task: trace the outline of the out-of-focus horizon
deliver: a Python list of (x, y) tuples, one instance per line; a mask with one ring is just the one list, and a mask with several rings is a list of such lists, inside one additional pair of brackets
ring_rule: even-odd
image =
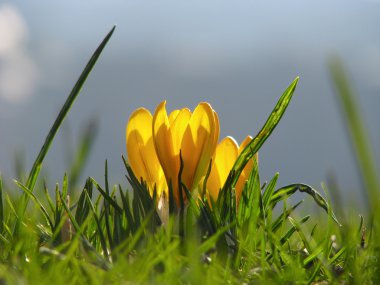
[[(232, 3), (225, 1), (160, 2), (98, 1), (70, 1), (59, 3), (48, 1), (5, 2), (0, 5), (0, 170), (6, 178), (14, 177), (14, 155), (18, 150), (25, 154), (27, 171), (29, 170), (56, 115), (92, 52), (113, 24), (117, 24), (117, 30), (88, 80), (81, 94), (69, 114), (65, 124), (66, 132), (60, 131), (47, 157), (43, 170), (48, 175), (50, 183), (61, 181), (68, 164), (66, 148), (69, 139), (75, 143), (84, 124), (92, 117), (98, 117), (100, 129), (83, 177), (92, 176), (101, 181), (104, 174), (104, 160), (108, 159), (110, 182), (126, 184), (125, 171), (121, 158), (125, 153), (125, 126), (132, 111), (142, 105), (152, 111), (159, 102), (166, 99), (170, 110), (186, 106), (193, 108), (200, 101), (209, 101), (220, 116), (222, 137), (231, 134), (239, 143), (247, 134), (255, 135), (263, 124), (281, 94), (297, 75), (300, 81), (290, 107), (278, 127), (260, 151), (260, 164), (262, 180), (269, 180), (277, 170), (280, 174), (280, 185), (296, 182), (307, 183), (320, 189), (320, 184), (330, 174), (335, 175), (340, 186), (356, 200), (360, 185), (355, 163), (335, 98), (327, 67), (328, 57), (333, 54), (341, 57), (347, 67), (361, 104), (374, 146), (380, 146), (380, 130), (377, 121), (377, 110), (380, 105), (380, 36), (378, 11), (380, 5), (379, 1), (319, 2), (314, 4), (292, 1), (282, 4), (266, 2)], [(378, 161), (380, 157), (379, 147), (375, 147)], [(66, 133), (71, 133), (74, 137), (67, 139)]]

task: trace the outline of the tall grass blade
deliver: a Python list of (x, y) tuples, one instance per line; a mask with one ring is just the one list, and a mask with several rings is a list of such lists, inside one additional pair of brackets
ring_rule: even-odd
[(260, 148), (271, 134), (279, 122), (287, 108), (290, 102), (296, 88), (299, 78), (298, 76), (284, 92), (280, 98), (272, 112), (264, 125), (260, 131), (243, 150), (238, 157), (231, 171), (235, 173), (232, 180), (232, 186), (235, 186), (239, 178), (241, 173), (248, 162), (255, 154)]
[[(44, 159), (52, 143), (57, 132), (65, 118), (75, 100), (79, 94), (88, 76), (92, 70), (96, 63), (104, 48), (108, 42), (112, 35), (116, 27), (115, 25), (111, 30), (106, 36), (103, 40), (90, 59), (73, 88), (66, 101), (60, 111), (48, 134), (42, 147), (34, 163), (27, 179), (26, 188), (33, 192), (35, 184), (37, 180)], [(21, 217), (23, 216), (27, 206), (28, 202), (30, 196), (25, 194), (24, 196), (24, 203), (22, 207)]]

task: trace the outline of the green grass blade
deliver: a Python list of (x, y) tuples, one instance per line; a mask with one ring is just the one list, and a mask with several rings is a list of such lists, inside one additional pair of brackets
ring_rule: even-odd
[(280, 98), (272, 112), (264, 125), (258, 134), (251, 141), (244, 149), (238, 157), (232, 169), (232, 173), (234, 173), (232, 181), (232, 186), (235, 186), (239, 178), (241, 173), (248, 162), (253, 156), (260, 148), (271, 134), (279, 122), (287, 108), (290, 102), (296, 88), (299, 78), (298, 76), (284, 92)]
[(87, 218), (90, 210), (90, 206), (86, 198), (86, 193), (89, 195), (90, 199), (92, 198), (93, 186), (91, 179), (92, 178), (88, 178), (80, 196), (77, 203), (77, 207), (75, 215), (75, 218), (79, 225), (82, 225)]
[(16, 180), (14, 180), (15, 184), (29, 196), (32, 198), (39, 207), (39, 208), (43, 214), (47, 221), (53, 232), (54, 230), (54, 226), (49, 214), (43, 205), (37, 197), (25, 186), (20, 182)]
[[(280, 242), (282, 246), (285, 242), (287, 242), (290, 237), (298, 230), (294, 224), (287, 232), (286, 234), (281, 237)], [(310, 219), (310, 217), (312, 216), (308, 215), (304, 217), (296, 224), (299, 225), (300, 225), (306, 222)]]
[(97, 235), (100, 240), (101, 247), (104, 255), (106, 258), (107, 259), (109, 258), (106, 240), (106, 238), (103, 232), (100, 220), (98, 217), (96, 210), (87, 192), (85, 193), (87, 201), (90, 206), (97, 228), (98, 235)]
[(276, 232), (289, 216), (299, 205), (303, 203), (303, 200), (300, 201), (289, 209), (286, 210), (282, 212), (272, 224), (271, 226), (271, 230), (274, 234)]
[(95, 179), (91, 178), (90, 178), (92, 182), (103, 197), (109, 204), (110, 206), (111, 204), (113, 208), (120, 213), (124, 212), (123, 211), (122, 209), (112, 198), (97, 182)]
[(317, 204), (319, 206), (324, 209), (327, 213), (331, 213), (331, 215), (334, 221), (340, 226), (341, 226), (330, 206), (320, 193), (316, 190), (311, 187), (311, 186), (304, 184), (291, 184), (289, 185), (281, 188), (275, 191), (272, 196), (270, 201), (273, 205), (273, 207), (280, 201), (292, 195), (296, 192), (298, 191), (306, 193), (312, 197)]
[[(113, 247), (113, 240), (111, 232), (110, 219), (110, 214), (111, 216), (109, 204), (107, 200), (108, 199), (104, 199), (103, 206), (104, 204), (104, 214), (106, 231), (109, 243), (111, 250)], [(116, 201), (111, 197), (109, 189), (108, 176), (108, 164), (106, 159), (105, 164), (105, 183), (106, 193), (109, 198), (116, 204)]]
[(376, 164), (375, 157), (370, 141), (367, 129), (364, 123), (362, 114), (361, 114), (357, 98), (350, 85), (349, 80), (342, 64), (338, 59), (330, 60), (330, 70), (332, 79), (335, 86), (337, 95), (341, 109), (351, 140), (352, 145), (355, 151), (357, 160), (363, 183), (367, 193), (367, 200), (372, 209), (372, 213), (375, 213), (378, 206), (380, 186), (379, 177), (379, 171)]
[(263, 195), (263, 203), (264, 209), (267, 209), (269, 207), (270, 201), (276, 186), (279, 175), (279, 173), (277, 172), (269, 183)]
[[(112, 35), (116, 27), (114, 26), (111, 30), (103, 40), (90, 59), (73, 88), (62, 108), (59, 113), (49, 132), (41, 149), (35, 161), (29, 174), (26, 186), (32, 193), (34, 188), (34, 187), (40, 171), (44, 159), (52, 143), (57, 132), (65, 118), (75, 100), (79, 94), (88, 76), (95, 65), (104, 48), (108, 42)], [(29, 197), (29, 195), (24, 195), (25, 199), (25, 205), (24, 203), (21, 215), (23, 215), (26, 209)]]

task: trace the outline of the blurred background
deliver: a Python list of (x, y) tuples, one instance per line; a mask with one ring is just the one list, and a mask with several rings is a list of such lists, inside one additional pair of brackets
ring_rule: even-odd
[(327, 67), (328, 56), (339, 55), (344, 62), (356, 91), (375, 147), (376, 159), (380, 159), (380, 126), (378, 118), (380, 103), (380, 1), (320, 1), (314, 4), (303, 1), (289, 1), (275, 4), (270, 1), (118, 1), (4, 1), (0, 1), (0, 170), (7, 179), (15, 177), (15, 157), (22, 161), (28, 172), (58, 112), (91, 54), (111, 27), (116, 23), (117, 29), (69, 114), (48, 155), (43, 169), (51, 189), (56, 181), (61, 181), (64, 173), (72, 163), (72, 155), (89, 121), (95, 120), (99, 127), (87, 164), (78, 183), (83, 184), (87, 175), (103, 182), (105, 158), (108, 162), (111, 183), (127, 184), (121, 155), (125, 155), (125, 126), (132, 111), (142, 105), (153, 112), (159, 102), (166, 98), (168, 110), (188, 106), (193, 109), (201, 100), (210, 102), (219, 115), (221, 123), (221, 137), (231, 135), (240, 143), (247, 134), (255, 135), (263, 124), (283, 91), (299, 75), (300, 79), (293, 101), (276, 130), (260, 151), (261, 180), (269, 180), (276, 171), (280, 173), (279, 186), (296, 182), (308, 183), (321, 191), (321, 183), (333, 174), (349, 201), (361, 198), (360, 183), (353, 156)]

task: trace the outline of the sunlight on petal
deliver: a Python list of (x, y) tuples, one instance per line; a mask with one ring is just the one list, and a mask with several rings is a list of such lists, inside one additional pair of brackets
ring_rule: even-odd
[(229, 173), (235, 162), (238, 155), (238, 145), (236, 141), (231, 137), (226, 137), (220, 142), (216, 148), (215, 154), (215, 158), (213, 162), (212, 167), (209, 178), (207, 182), (207, 187), (212, 198), (216, 200), (218, 196), (220, 190), (223, 186), (227, 178)]
[(166, 187), (163, 172), (155, 151), (152, 135), (152, 116), (150, 112), (144, 108), (140, 108), (133, 112), (128, 122), (126, 130), (126, 143), (128, 159), (132, 169), (137, 178), (146, 181), (151, 191), (156, 187), (159, 195)]

